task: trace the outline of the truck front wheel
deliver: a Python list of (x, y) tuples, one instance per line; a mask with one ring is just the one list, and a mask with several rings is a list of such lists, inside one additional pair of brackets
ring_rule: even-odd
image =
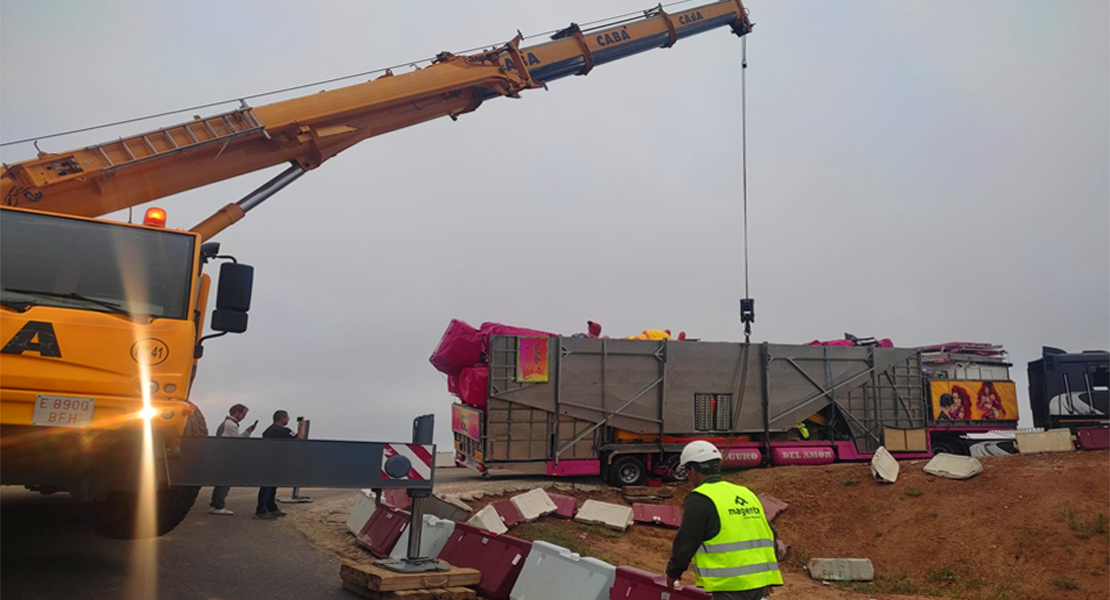
[[(173, 530), (188, 515), (201, 488), (194, 486), (173, 486), (157, 490), (155, 502), (156, 527), (140, 527), (138, 523), (139, 496), (137, 492), (111, 492), (104, 501), (93, 502), (92, 521), (94, 530), (103, 537), (111, 539), (136, 539), (144, 537), (159, 537)], [(187, 418), (184, 434), (188, 436), (208, 436), (208, 430), (206, 421), (199, 408), (190, 403), (195, 411)]]

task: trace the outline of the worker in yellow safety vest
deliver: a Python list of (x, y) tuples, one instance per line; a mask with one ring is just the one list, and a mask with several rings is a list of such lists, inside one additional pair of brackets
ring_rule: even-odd
[(666, 570), (668, 587), (673, 587), (692, 560), (698, 585), (713, 595), (714, 600), (760, 600), (771, 591), (771, 586), (782, 586), (783, 581), (776, 558), (775, 534), (763, 511), (760, 501), (748, 488), (724, 481), (720, 472), (722, 456), (718, 448), (710, 442), (700, 440), (689, 443), (683, 450), (679, 463), (695, 487), (685, 500), (683, 521), (674, 541), (671, 557)]

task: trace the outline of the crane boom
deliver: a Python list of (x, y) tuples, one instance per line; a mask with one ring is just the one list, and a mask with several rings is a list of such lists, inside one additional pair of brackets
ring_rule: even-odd
[[(521, 92), (570, 75), (586, 75), (593, 67), (656, 48), (670, 47), (679, 39), (728, 25), (740, 37), (752, 29), (741, 0), (722, 0), (669, 15), (659, 6), (632, 20), (591, 30), (573, 24), (544, 43), (522, 48), (520, 35), (503, 46), (470, 55), (439, 54), (430, 66), (395, 76), (392, 72), (367, 82), (256, 107), (244, 105), (232, 111), (63, 153), (40, 153), (37, 158), (9, 165), (0, 170), (0, 195), (5, 205), (73, 215), (95, 217), (289, 161), (300, 172), (313, 169), (343, 150), (366, 139), (445, 116), (453, 118), (477, 109), (485, 100), (503, 96), (518, 98)], [(226, 222), (205, 229), (206, 238), (243, 216), (234, 204), (224, 208)], [(297, 178), (295, 173), (275, 178), (284, 182)]]

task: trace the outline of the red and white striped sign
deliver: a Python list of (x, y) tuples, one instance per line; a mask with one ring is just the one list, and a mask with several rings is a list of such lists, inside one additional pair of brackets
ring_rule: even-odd
[[(434, 461), (434, 446), (430, 445), (404, 444), (388, 444), (383, 445), (381, 478), (386, 479), (430, 480)], [(391, 477), (385, 470), (386, 461), (391, 457), (397, 455), (404, 456), (410, 461), (411, 467), (407, 475), (400, 477)]]

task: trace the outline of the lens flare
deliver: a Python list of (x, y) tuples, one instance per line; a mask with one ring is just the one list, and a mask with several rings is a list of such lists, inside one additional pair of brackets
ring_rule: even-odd
[[(161, 441), (156, 445), (151, 419), (159, 413), (151, 404), (151, 397), (155, 390), (147, 357), (141, 355), (137, 361), (142, 399), (142, 407), (138, 413), (141, 418), (142, 440), (138, 495), (136, 500), (135, 533), (130, 561), (130, 569), (124, 598), (156, 599), (158, 590), (158, 549), (156, 536), (158, 532), (158, 479), (156, 465), (156, 453), (162, 452)], [(117, 238), (116, 248), (122, 286), (130, 303), (145, 303), (149, 296), (146, 274), (136, 261), (136, 248), (130, 248), (125, 240)], [(131, 321), (132, 335), (135, 343), (149, 336), (145, 329), (147, 322), (139, 318)]]

